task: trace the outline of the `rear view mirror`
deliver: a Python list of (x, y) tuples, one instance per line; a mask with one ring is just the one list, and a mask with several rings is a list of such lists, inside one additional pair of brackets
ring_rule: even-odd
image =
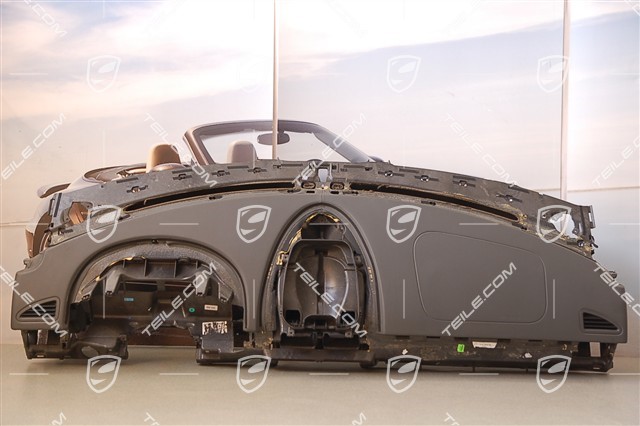
[[(272, 145), (273, 139), (273, 132), (258, 135), (257, 142), (262, 145)], [(279, 145), (287, 143), (290, 141), (290, 136), (283, 132), (278, 132), (277, 144)]]

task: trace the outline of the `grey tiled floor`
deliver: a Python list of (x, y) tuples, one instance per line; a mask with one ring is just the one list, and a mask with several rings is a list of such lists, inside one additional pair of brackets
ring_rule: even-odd
[(86, 361), (27, 360), (20, 345), (1, 345), (1, 424), (53, 424), (112, 424), (151, 425), (154, 420), (160, 425), (181, 424), (319, 424), (351, 425), (395, 424), (469, 425), (474, 424), (640, 424), (640, 359), (616, 358), (616, 366), (609, 374), (587, 373), (571, 373), (562, 388), (551, 394), (543, 393), (536, 384), (535, 371), (477, 370), (492, 375), (469, 375), (471, 369), (447, 370), (423, 367), (413, 388), (401, 394), (393, 393), (386, 384), (386, 372), (382, 364), (374, 370), (364, 370), (349, 364), (282, 363), (271, 370), (263, 387), (251, 394), (243, 393), (236, 383), (236, 366), (197, 366), (192, 348), (131, 347), (129, 360), (123, 361), (115, 385), (100, 395), (90, 390), (86, 382)]

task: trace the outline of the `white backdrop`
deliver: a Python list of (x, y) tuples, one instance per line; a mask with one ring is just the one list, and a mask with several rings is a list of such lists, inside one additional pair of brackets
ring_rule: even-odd
[[(560, 178), (560, 90), (553, 88), (559, 65), (552, 59), (562, 54), (562, 2), (460, 1), (456, 2), (384, 1), (281, 1), (280, 6), (280, 117), (316, 122), (339, 133), (356, 121), (350, 140), (366, 152), (397, 164), (452, 171), (506, 181), (557, 196)], [(26, 253), (23, 228), (37, 204), (36, 189), (46, 183), (68, 182), (90, 168), (145, 161), (148, 147), (163, 141), (150, 125), (155, 122), (165, 131), (168, 142), (179, 143), (185, 128), (208, 122), (271, 117), (272, 3), (253, 1), (227, 2), (170, 1), (161, 3), (82, 4), (46, 3), (41, 6), (49, 18), (23, 3), (2, 3), (2, 78), (0, 164), (4, 173), (0, 185), (0, 265), (12, 274), (21, 268)], [(640, 187), (638, 59), (639, 16), (627, 2), (572, 2), (569, 156), (569, 201), (595, 207), (596, 260), (619, 273), (619, 279), (636, 299), (640, 299)], [(1, 285), (0, 342), (18, 343), (21, 335), (9, 329), (10, 289)], [(113, 84), (107, 88), (87, 74), (92, 59), (107, 55), (118, 59), (104, 62), (104, 73), (118, 71)], [(640, 355), (640, 319), (629, 310), (630, 343), (619, 348), (619, 354)], [(62, 113), (63, 123), (21, 164), (23, 150)], [(469, 143), (481, 144), (483, 156), (473, 151)]]

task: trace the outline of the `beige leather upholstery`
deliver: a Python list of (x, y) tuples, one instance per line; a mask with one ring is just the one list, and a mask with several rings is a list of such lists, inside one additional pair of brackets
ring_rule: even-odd
[(254, 145), (248, 141), (236, 141), (231, 143), (228, 147), (227, 154), (227, 163), (235, 163), (239, 162), (244, 163), (251, 163), (257, 159), (257, 156)]
[(170, 144), (159, 144), (151, 148), (146, 166), (146, 172), (155, 171), (154, 168), (161, 165), (168, 164), (179, 164), (181, 163), (179, 155), (176, 150), (174, 150)]

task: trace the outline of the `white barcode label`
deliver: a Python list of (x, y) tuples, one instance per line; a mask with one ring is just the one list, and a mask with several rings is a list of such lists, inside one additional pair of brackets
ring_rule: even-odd
[(497, 343), (498, 342), (482, 341), (473, 341), (473, 347), (476, 348), (486, 348), (493, 349), (496, 347)]

